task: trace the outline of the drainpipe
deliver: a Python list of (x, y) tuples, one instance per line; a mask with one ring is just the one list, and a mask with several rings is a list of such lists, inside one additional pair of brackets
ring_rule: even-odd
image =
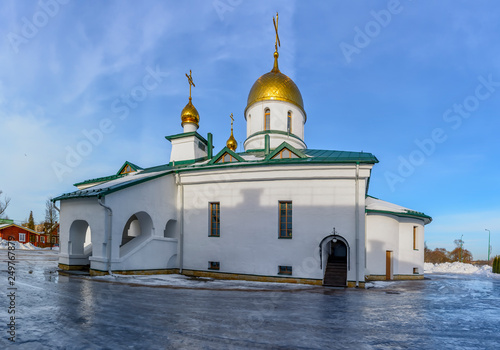
[(212, 133), (208, 133), (207, 136), (207, 142), (208, 140), (207, 147), (207, 158), (210, 160), (213, 156), (213, 137)]
[(359, 286), (359, 162), (357, 162), (356, 165), (355, 189), (355, 240), (356, 260), (356, 288), (360, 287)]
[(184, 199), (183, 186), (181, 182), (180, 175), (178, 172), (176, 175), (176, 184), (178, 187), (178, 196), (180, 196), (180, 201), (181, 201), (180, 205), (179, 224), (180, 235), (179, 240), (179, 273), (182, 274), (183, 268), (183, 248), (184, 226)]
[(109, 207), (103, 204), (101, 197), (98, 197), (98, 201), (99, 205), (103, 207), (107, 210), (108, 214), (108, 218), (109, 222), (108, 221), (107, 240), (107, 259), (108, 257), (107, 266), (108, 274), (113, 276), (111, 269), (111, 252), (112, 232), (112, 209)]

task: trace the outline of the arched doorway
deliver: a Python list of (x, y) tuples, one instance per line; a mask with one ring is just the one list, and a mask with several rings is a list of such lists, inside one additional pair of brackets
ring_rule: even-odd
[(69, 245), (68, 252), (71, 258), (72, 257), (84, 258), (87, 264), (91, 264), (88, 259), (92, 254), (92, 236), (90, 227), (87, 221), (81, 220), (76, 220), (70, 225), (69, 236)]
[(320, 254), (321, 266), (325, 266), (324, 273), (323, 285), (327, 286), (342, 287), (346, 287), (347, 283), (347, 272), (349, 268), (349, 264), (350, 248), (348, 242), (341, 236), (337, 234), (333, 234), (323, 238), (319, 246), (320, 250)]

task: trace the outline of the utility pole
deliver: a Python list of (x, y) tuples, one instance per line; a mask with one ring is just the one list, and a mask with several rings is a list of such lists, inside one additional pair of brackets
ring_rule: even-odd
[(486, 229), (484, 230), (489, 232), (488, 247), (488, 263), (490, 259), (491, 246), (490, 245), (490, 239), (491, 233), (489, 229)]

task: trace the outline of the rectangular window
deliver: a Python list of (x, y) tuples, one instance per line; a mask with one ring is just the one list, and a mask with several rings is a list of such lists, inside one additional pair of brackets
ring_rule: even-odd
[(210, 205), (210, 232), (209, 236), (215, 237), (219, 237), (220, 235), (220, 203), (218, 202), (212, 202), (214, 203), (209, 203)]
[(419, 274), (419, 269), (417, 268), (413, 268), (413, 274)]
[(278, 274), (283, 275), (292, 275), (292, 266), (279, 266), (279, 269)]
[(25, 233), (19, 233), (19, 242), (25, 242)]
[(287, 125), (287, 129), (288, 133), (292, 133), (292, 115), (290, 111), (288, 112)]
[(46, 237), (42, 236), (40, 238), (41, 243), (45, 243), (45, 238)]
[(54, 243), (55, 245), (56, 241), (56, 237), (52, 237), (51, 239), (53, 244)]
[(219, 270), (220, 268), (220, 262), (209, 261), (208, 268), (208, 269), (213, 270)]
[(418, 230), (417, 232), (418, 227), (416, 226), (414, 226), (413, 229), (413, 248), (414, 250), (418, 250)]
[(279, 238), (292, 238), (292, 201), (280, 201), (279, 204), (280, 219), (279, 222), (280, 227), (279, 230)]

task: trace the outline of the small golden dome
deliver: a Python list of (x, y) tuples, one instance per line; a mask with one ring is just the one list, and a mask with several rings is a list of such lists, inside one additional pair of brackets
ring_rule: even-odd
[(246, 109), (248, 109), (253, 103), (268, 100), (275, 100), (289, 102), (294, 104), (300, 108), (305, 114), (302, 96), (296, 84), (287, 76), (279, 71), (277, 62), (278, 54), (276, 51), (274, 55), (275, 61), (272, 71), (263, 75), (259, 78), (257, 80), (252, 87), (248, 96), (247, 105)]
[(226, 143), (227, 148), (228, 148), (233, 151), (236, 151), (238, 143), (237, 142), (233, 135), (232, 131), (231, 134), (229, 138)]
[(195, 107), (194, 106), (191, 101), (191, 98), (189, 98), (189, 102), (188, 103), (183, 109), (181, 113), (181, 126), (184, 126), (185, 123), (192, 123), (199, 127), (199, 114)]

